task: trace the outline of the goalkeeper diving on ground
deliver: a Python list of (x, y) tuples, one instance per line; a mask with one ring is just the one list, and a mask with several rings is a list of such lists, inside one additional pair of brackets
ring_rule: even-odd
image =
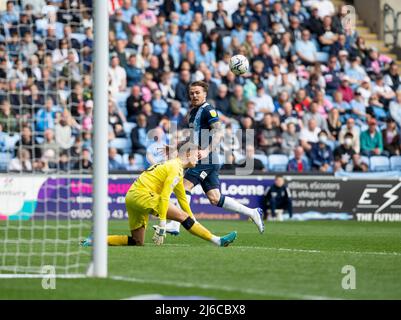
[[(195, 219), (187, 200), (183, 182), (183, 172), (185, 168), (194, 168), (198, 160), (198, 146), (188, 142), (180, 144), (177, 148), (178, 156), (163, 163), (155, 164), (143, 172), (133, 184), (127, 192), (125, 200), (128, 213), (129, 225), (131, 232), (131, 236), (123, 235), (109, 235), (107, 239), (108, 245), (115, 246), (122, 246), (133, 245), (140, 246), (144, 245), (145, 232), (148, 224), (149, 215), (153, 215), (159, 218), (159, 225), (155, 227), (155, 231), (152, 240), (157, 245), (163, 244), (166, 233), (166, 218), (178, 222), (192, 234), (212, 243), (218, 246), (227, 246), (235, 240), (237, 236), (236, 230), (222, 237), (216, 236), (198, 222)], [(81, 246), (92, 246), (93, 242), (92, 234), (81, 242)], [(170, 197), (173, 191), (177, 199), (181, 209), (170, 202)]]

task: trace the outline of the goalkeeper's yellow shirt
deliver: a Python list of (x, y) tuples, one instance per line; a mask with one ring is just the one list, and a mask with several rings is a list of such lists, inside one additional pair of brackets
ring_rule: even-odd
[(156, 207), (156, 210), (160, 220), (165, 220), (167, 215), (168, 206), (171, 194), (174, 193), (182, 210), (189, 214), (191, 216), (193, 216), (189, 205), (187, 201), (183, 181), (183, 166), (180, 158), (175, 158), (167, 161), (163, 163), (159, 163), (152, 166), (143, 172), (133, 184), (130, 188), (131, 191), (133, 189), (153, 192), (159, 195), (159, 202)]

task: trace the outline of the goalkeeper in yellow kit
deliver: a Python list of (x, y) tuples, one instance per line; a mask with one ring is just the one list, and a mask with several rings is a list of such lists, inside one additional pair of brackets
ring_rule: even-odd
[[(129, 225), (131, 232), (131, 236), (121, 235), (109, 235), (107, 240), (109, 245), (116, 246), (133, 245), (142, 246), (144, 243), (145, 233), (150, 214), (159, 217), (160, 223), (156, 226), (154, 235), (152, 239), (155, 244), (161, 245), (166, 237), (166, 219), (174, 220), (180, 222), (183, 227), (191, 233), (218, 246), (227, 246), (235, 240), (237, 233), (232, 232), (225, 236), (219, 237), (214, 235), (199, 223), (195, 221), (190, 207), (187, 201), (183, 181), (183, 170), (187, 168), (194, 168), (198, 160), (198, 147), (189, 143), (186, 143), (178, 148), (178, 154), (177, 158), (169, 160), (164, 163), (159, 163), (152, 166), (141, 174), (138, 178), (132, 185), (126, 195), (125, 201), (129, 219)], [(169, 202), (172, 191), (175, 195), (181, 208), (181, 209)], [(93, 241), (91, 236), (81, 242), (81, 246), (91, 246)]]

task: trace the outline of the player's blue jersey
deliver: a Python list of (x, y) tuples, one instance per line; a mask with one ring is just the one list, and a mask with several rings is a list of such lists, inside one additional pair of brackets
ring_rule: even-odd
[[(198, 145), (203, 149), (208, 148), (212, 140), (212, 137), (210, 132), (212, 123), (219, 121), (218, 112), (211, 105), (206, 102), (198, 108), (194, 108), (190, 111), (188, 123), (189, 127), (192, 131), (191, 132), (191, 142)], [(219, 156), (214, 152), (209, 154), (209, 159), (208, 163), (219, 164)], [(205, 160), (200, 162), (205, 163)]]

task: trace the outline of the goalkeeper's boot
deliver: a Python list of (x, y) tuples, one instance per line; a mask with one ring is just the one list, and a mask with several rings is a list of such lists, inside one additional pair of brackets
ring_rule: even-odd
[(226, 247), (234, 241), (237, 237), (237, 232), (235, 231), (232, 232), (220, 238), (220, 246), (222, 247)]
[(263, 216), (263, 210), (260, 208), (256, 208), (253, 217), (251, 217), (252, 220), (256, 225), (258, 229), (261, 234), (264, 233), (264, 229), (265, 229), (264, 225)]
[(85, 239), (80, 241), (80, 245), (83, 247), (89, 247), (93, 245), (93, 240), (92, 235), (90, 235)]
[[(180, 223), (176, 221), (172, 220), (166, 224), (166, 233), (170, 234), (174, 236), (178, 236), (180, 233)], [(153, 225), (153, 229), (156, 230), (158, 226), (159, 225)]]

